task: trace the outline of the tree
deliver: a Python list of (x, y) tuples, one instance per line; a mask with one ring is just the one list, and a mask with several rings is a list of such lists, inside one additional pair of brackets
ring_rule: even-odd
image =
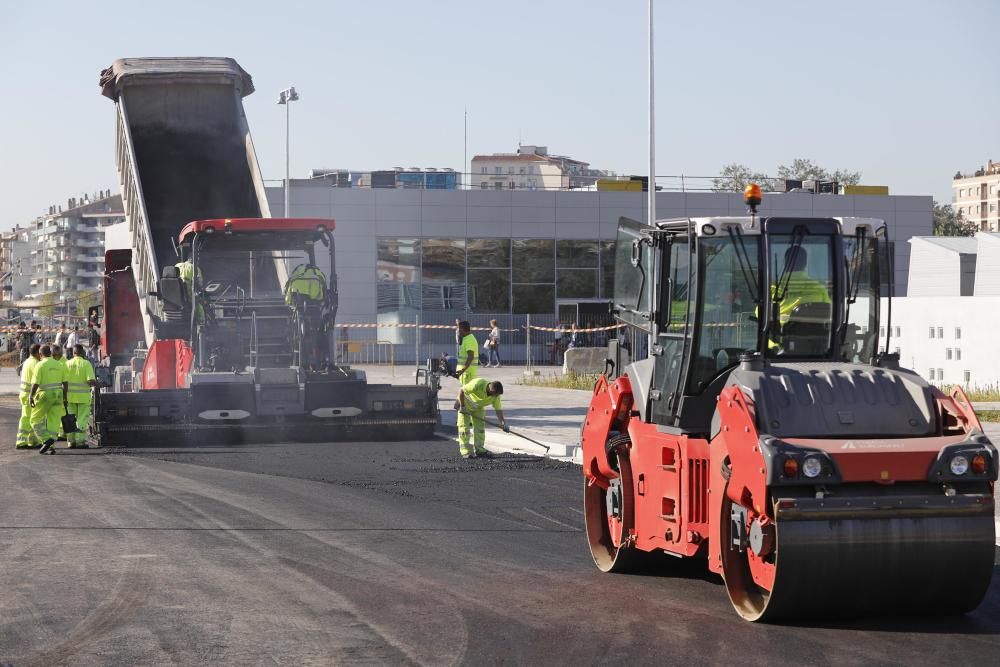
[(779, 166), (777, 174), (780, 179), (805, 180), (818, 180), (835, 181), (842, 185), (855, 185), (859, 183), (861, 178), (861, 172), (852, 172), (840, 169), (830, 171), (816, 164), (809, 159), (795, 158), (790, 165)]
[(55, 292), (48, 292), (40, 296), (38, 312), (41, 317), (46, 318), (51, 318), (56, 314), (58, 306), (57, 296)]
[(98, 306), (101, 302), (101, 294), (98, 290), (91, 292), (82, 292), (78, 294), (75, 311), (78, 316), (85, 317), (88, 315), (88, 309), (93, 306)]
[(760, 172), (755, 172), (745, 165), (734, 163), (724, 166), (719, 177), (713, 179), (713, 191), (735, 191), (742, 192), (749, 183), (758, 183), (766, 190), (783, 189), (783, 181), (787, 179), (796, 180), (814, 180), (835, 181), (842, 185), (854, 185), (860, 182), (862, 173), (839, 169), (831, 171), (821, 167), (808, 159), (796, 158), (790, 164), (778, 166), (776, 179)]
[(736, 163), (732, 163), (724, 166), (720, 173), (719, 177), (713, 179), (713, 190), (719, 192), (742, 192), (751, 183), (763, 184), (767, 182), (768, 177), (762, 173), (753, 172), (748, 166)]
[(955, 211), (950, 204), (941, 205), (933, 201), (933, 235), (938, 236), (974, 236), (978, 230), (975, 223), (966, 220), (961, 211)]

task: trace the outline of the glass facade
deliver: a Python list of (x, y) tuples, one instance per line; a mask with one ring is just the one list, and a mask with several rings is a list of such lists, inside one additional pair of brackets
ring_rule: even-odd
[(377, 238), (377, 288), (379, 313), (460, 312), (527, 314), (555, 314), (557, 300), (589, 300), (612, 297), (614, 278), (615, 241), (532, 239)]

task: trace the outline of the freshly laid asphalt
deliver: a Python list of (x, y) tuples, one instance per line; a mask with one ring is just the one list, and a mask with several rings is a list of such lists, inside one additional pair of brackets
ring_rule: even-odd
[[(580, 470), (571, 464), (525, 456), (459, 462), (454, 442), (284, 444), (222, 447), (62, 451), (50, 457), (3, 448), (0, 464), (0, 665), (94, 664), (597, 664), (996, 664), (1000, 653), (1000, 572), (996, 572), (986, 601), (975, 613), (959, 618), (866, 620), (786, 626), (755, 625), (740, 620), (732, 610), (720, 580), (704, 573), (704, 564), (664, 558), (657, 570), (640, 576), (603, 575), (592, 565), (582, 530)], [(0, 433), (12, 444), (17, 415), (11, 406), (0, 407)], [(930, 576), (959, 577), (945, 566)]]

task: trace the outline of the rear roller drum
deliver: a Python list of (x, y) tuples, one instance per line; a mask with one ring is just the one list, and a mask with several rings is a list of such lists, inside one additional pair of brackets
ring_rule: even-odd
[(720, 530), (723, 572), (726, 588), (734, 608), (744, 619), (752, 621), (796, 620), (807, 617), (855, 617), (881, 615), (939, 615), (960, 614), (972, 611), (980, 604), (989, 586), (993, 568), (995, 534), (992, 515), (970, 516), (904, 516), (824, 518), (769, 521), (752, 513), (724, 496)]
[(595, 483), (585, 481), (584, 504), (586, 530), (591, 553), (596, 566), (604, 572), (629, 572), (637, 567), (642, 553), (635, 548), (631, 541), (634, 518), (633, 478), (629, 457), (630, 442), (628, 438), (620, 438), (610, 444), (609, 460), (620, 476), (612, 480), (607, 491)]

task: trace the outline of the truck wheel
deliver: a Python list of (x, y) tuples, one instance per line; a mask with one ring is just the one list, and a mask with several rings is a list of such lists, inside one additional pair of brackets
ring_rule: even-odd
[(637, 568), (642, 553), (634, 547), (631, 540), (634, 518), (633, 480), (629, 454), (631, 444), (628, 437), (620, 437), (611, 442), (609, 448), (609, 459), (619, 474), (619, 478), (612, 480), (607, 491), (598, 485), (585, 482), (584, 495), (584, 509), (587, 537), (593, 559), (598, 568), (605, 572), (630, 572)]

